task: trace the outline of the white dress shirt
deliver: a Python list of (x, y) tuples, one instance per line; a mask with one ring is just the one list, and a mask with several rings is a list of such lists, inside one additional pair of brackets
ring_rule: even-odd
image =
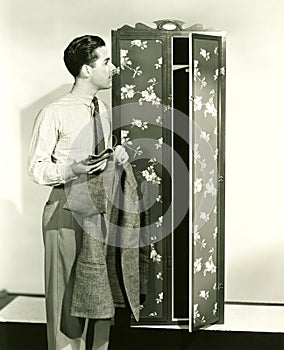
[[(94, 153), (94, 123), (92, 114), (93, 110), (92, 96), (82, 96), (73, 89), (72, 91), (54, 102), (46, 106), (41, 110), (36, 119), (33, 131), (28, 160), (28, 171), (33, 180), (38, 184), (47, 185), (57, 185), (65, 183), (77, 177), (72, 170), (71, 164), (75, 161), (80, 161), (87, 158), (89, 155)], [(98, 99), (105, 144), (106, 147), (111, 147), (111, 119), (103, 102)]]

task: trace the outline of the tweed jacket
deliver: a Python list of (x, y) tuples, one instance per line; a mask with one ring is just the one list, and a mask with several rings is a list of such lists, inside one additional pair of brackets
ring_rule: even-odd
[[(114, 316), (115, 306), (113, 295), (117, 292), (115, 289), (119, 281), (112, 281), (114, 275), (108, 267), (107, 254), (108, 247), (119, 245), (121, 254), (121, 267), (125, 292), (134, 317), (137, 321), (139, 320), (140, 294), (147, 294), (149, 269), (150, 250), (149, 243), (144, 245), (145, 240), (149, 242), (146, 236), (151, 232), (147, 231), (148, 211), (143, 211), (147, 204), (147, 198), (146, 187), (143, 191), (142, 200), (138, 200), (141, 196), (140, 188), (137, 184), (137, 173), (135, 177), (131, 164), (127, 164), (122, 171), (112, 160), (108, 160), (106, 169), (98, 175), (82, 176), (72, 182), (66, 190), (67, 198), (65, 208), (79, 214), (83, 219), (83, 238), (82, 247), (76, 263), (75, 278), (71, 308), (71, 316), (100, 319), (100, 318), (110, 318)], [(104, 238), (99, 222), (99, 218), (102, 213), (106, 219), (107, 225), (107, 234)], [(143, 235), (139, 234), (143, 225)], [(123, 187), (123, 196), (121, 191)]]

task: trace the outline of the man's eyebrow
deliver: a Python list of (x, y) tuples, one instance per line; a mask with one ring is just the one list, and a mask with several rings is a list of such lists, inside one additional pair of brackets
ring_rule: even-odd
[(109, 57), (105, 59), (104, 62), (108, 62), (110, 59), (110, 57)]

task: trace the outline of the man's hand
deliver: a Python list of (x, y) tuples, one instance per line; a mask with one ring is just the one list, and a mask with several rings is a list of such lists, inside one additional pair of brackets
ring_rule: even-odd
[(93, 165), (87, 165), (83, 162), (85, 161), (75, 162), (71, 165), (72, 169), (72, 171), (76, 174), (74, 175), (88, 174), (92, 174), (96, 172), (104, 170), (106, 166), (107, 162), (107, 160), (105, 159)]
[(123, 165), (128, 161), (129, 157), (129, 156), (124, 147), (120, 145), (117, 145), (113, 154), (114, 159), (119, 165)]

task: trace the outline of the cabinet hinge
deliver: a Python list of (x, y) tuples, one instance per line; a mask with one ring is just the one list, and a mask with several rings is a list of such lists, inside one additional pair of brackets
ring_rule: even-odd
[(224, 284), (222, 283), (218, 283), (218, 290), (224, 289)]

